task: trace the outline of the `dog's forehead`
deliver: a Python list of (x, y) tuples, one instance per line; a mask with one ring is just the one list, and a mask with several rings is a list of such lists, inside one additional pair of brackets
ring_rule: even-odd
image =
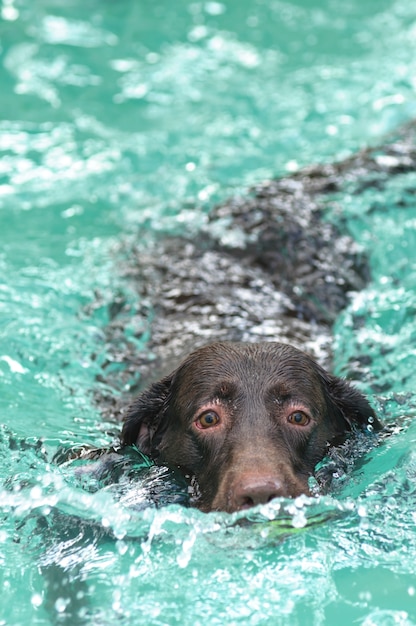
[(238, 385), (240, 381), (249, 386), (261, 384), (262, 386), (279, 385), (283, 387), (295, 387), (300, 384), (317, 384), (319, 379), (317, 368), (309, 357), (299, 350), (285, 344), (272, 343), (268, 344), (214, 344), (201, 349), (189, 356), (178, 370), (179, 379), (197, 387), (211, 384), (226, 383)]

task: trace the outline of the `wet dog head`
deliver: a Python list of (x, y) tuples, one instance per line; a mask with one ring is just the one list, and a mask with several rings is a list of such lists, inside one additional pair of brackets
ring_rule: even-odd
[(329, 446), (341, 441), (349, 430), (372, 423), (374, 427), (380, 426), (366, 398), (346, 382), (329, 374), (304, 353), (288, 345), (276, 343), (247, 344), (239, 343), (215, 343), (191, 353), (172, 374), (154, 384), (137, 398), (128, 411), (122, 434), (122, 445), (135, 445), (158, 463), (180, 468), (184, 473), (195, 477), (201, 494), (197, 506), (203, 510), (223, 510), (231, 512), (269, 501), (278, 496), (294, 497), (309, 492), (308, 481), (316, 465), (325, 455)]

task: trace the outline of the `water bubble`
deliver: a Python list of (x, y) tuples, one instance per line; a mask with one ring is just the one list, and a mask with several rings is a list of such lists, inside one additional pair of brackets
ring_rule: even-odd
[(362, 518), (366, 518), (367, 516), (367, 510), (365, 506), (360, 504), (357, 510), (358, 515)]
[(212, 2), (206, 2), (204, 6), (204, 9), (206, 13), (212, 16), (218, 16), (222, 14), (226, 11), (226, 7), (223, 3), (211, 1)]
[(182, 550), (177, 557), (177, 562), (180, 568), (184, 568), (187, 566), (192, 556), (192, 549), (194, 544), (197, 537), (197, 533), (193, 529), (186, 540), (182, 541)]
[(128, 547), (128, 546), (126, 542), (119, 540), (116, 543), (116, 547), (119, 554), (122, 556), (127, 553)]
[(295, 528), (304, 528), (307, 524), (307, 519), (304, 508), (305, 504), (305, 500), (302, 495), (294, 500), (294, 503), (287, 508), (288, 513), (292, 515), (292, 526)]
[(363, 591), (359, 593), (359, 599), (362, 601), (367, 602), (371, 602), (372, 596), (371, 592), (369, 591)]
[(196, 42), (206, 37), (207, 37), (209, 32), (207, 27), (203, 25), (199, 25), (192, 28), (189, 33), (188, 36), (189, 41), (194, 42)]
[(33, 500), (37, 500), (41, 499), (42, 495), (42, 490), (40, 486), (38, 485), (37, 485), (33, 487), (30, 492), (30, 498)]
[(1, 10), (1, 16), (4, 20), (13, 21), (17, 20), (19, 16), (19, 12), (10, 2), (9, 6), (4, 6)]
[(263, 539), (267, 539), (270, 533), (270, 528), (268, 527), (266, 527), (261, 530), (260, 535), (262, 538)]
[(36, 593), (32, 595), (31, 599), (31, 603), (33, 607), (37, 608), (41, 606), (43, 601), (41, 594)]
[(117, 528), (117, 527), (113, 529), (113, 531), (115, 536), (118, 541), (122, 541), (125, 538), (126, 534), (126, 530), (122, 528)]
[(285, 169), (289, 172), (294, 172), (298, 171), (299, 167), (299, 166), (298, 162), (294, 160), (289, 160), (285, 165)]
[(150, 64), (155, 64), (159, 62), (160, 60), (160, 54), (159, 54), (155, 52), (149, 52), (146, 56), (146, 61)]
[(304, 512), (305, 511), (300, 511), (292, 517), (292, 526), (295, 528), (304, 528), (307, 524), (307, 518)]
[(60, 597), (56, 600), (55, 604), (55, 608), (58, 613), (64, 613), (69, 603), (69, 599)]

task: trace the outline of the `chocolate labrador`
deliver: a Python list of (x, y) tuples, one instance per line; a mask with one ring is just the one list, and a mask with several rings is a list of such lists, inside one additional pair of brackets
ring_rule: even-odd
[(283, 343), (213, 343), (190, 354), (173, 373), (152, 385), (135, 400), (127, 413), (122, 434), (123, 446), (133, 445), (160, 464), (179, 469), (186, 476), (197, 481), (199, 495), (196, 504), (203, 511), (219, 510), (233, 512), (267, 502), (279, 496), (292, 497), (309, 493), (308, 483), (316, 465), (326, 454), (331, 446), (341, 443), (349, 431), (357, 429), (377, 430), (381, 426), (366, 398), (347, 382), (328, 373), (304, 352)]

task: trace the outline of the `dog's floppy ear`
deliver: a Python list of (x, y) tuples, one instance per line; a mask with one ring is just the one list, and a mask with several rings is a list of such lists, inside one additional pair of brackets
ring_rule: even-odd
[(153, 384), (146, 390), (139, 395), (132, 403), (127, 410), (121, 435), (121, 443), (123, 446), (128, 445), (136, 445), (139, 450), (145, 454), (154, 458), (157, 456), (159, 444), (166, 426), (166, 413), (170, 400), (173, 375), (170, 375)]
[(325, 383), (331, 401), (340, 412), (349, 429), (353, 430), (356, 428), (366, 429), (370, 431), (380, 431), (383, 427), (365, 396), (347, 381), (343, 379), (330, 375), (325, 372)]

